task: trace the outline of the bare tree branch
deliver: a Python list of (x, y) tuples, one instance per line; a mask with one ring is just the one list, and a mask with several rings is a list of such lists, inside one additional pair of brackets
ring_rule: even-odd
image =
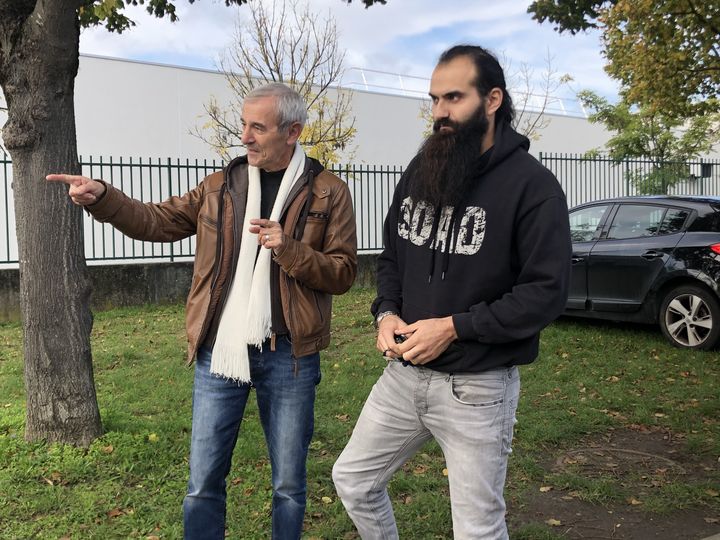
[(572, 79), (567, 75), (560, 75), (556, 70), (553, 62), (553, 58), (548, 49), (545, 59), (545, 68), (537, 80), (534, 71), (527, 63), (522, 63), (517, 71), (513, 71), (510, 65), (506, 61), (505, 72), (509, 73), (508, 80), (508, 85), (514, 89), (513, 96), (516, 112), (515, 127), (518, 131), (532, 140), (538, 140), (543, 129), (549, 125), (550, 121), (547, 115), (548, 109), (556, 98), (554, 96), (560, 88), (567, 84)]
[(242, 128), (239, 116), (244, 96), (257, 86), (271, 82), (282, 82), (295, 89), (304, 99), (308, 109), (308, 121), (300, 140), (310, 154), (326, 163), (335, 162), (339, 159), (339, 151), (347, 149), (355, 134), (354, 119), (351, 115), (351, 92), (339, 88), (343, 73), (344, 51), (340, 49), (336, 24), (330, 15), (322, 19), (298, 0), (274, 0), (271, 4), (255, 2), (249, 3), (250, 17), (237, 22), (233, 43), (220, 58), (219, 65), (233, 93), (230, 103), (221, 106), (214, 97), (204, 106), (208, 121), (191, 133), (210, 145), (225, 159), (229, 158), (231, 150), (241, 147), (240, 139)]

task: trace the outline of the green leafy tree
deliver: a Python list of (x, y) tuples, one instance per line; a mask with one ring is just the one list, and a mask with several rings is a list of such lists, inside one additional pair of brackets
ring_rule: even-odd
[(202, 127), (211, 132), (209, 136), (201, 129), (193, 133), (211, 145), (223, 159), (229, 159), (237, 147), (241, 147), (242, 123), (239, 115), (244, 97), (257, 86), (271, 82), (282, 82), (297, 90), (308, 106), (308, 120), (299, 140), (308, 154), (326, 164), (339, 162), (339, 152), (347, 149), (355, 134), (354, 119), (351, 114), (352, 92), (338, 88), (343, 73), (344, 51), (340, 48), (336, 22), (330, 15), (323, 19), (311, 12), (307, 4), (302, 5), (296, 0), (275, 0), (268, 5), (255, 3), (249, 5), (250, 18), (238, 20), (234, 40), (219, 64), (233, 95), (231, 102), (224, 106), (213, 97), (204, 107), (210, 120)]
[[(84, 257), (82, 211), (71, 204), (61, 186), (47, 184), (43, 178), (51, 172), (79, 173), (74, 112), (74, 83), (78, 68), (80, 28), (103, 25), (110, 31), (121, 33), (135, 24), (123, 11), (126, 6), (144, 5), (150, 15), (176, 20), (175, 2), (169, 0), (0, 0), (0, 85), (7, 103), (8, 117), (1, 133), (13, 161), (13, 183), (20, 272), (20, 303), (23, 322), (23, 345), (25, 362), (26, 414), (25, 437), (29, 440), (44, 440), (86, 445), (101, 434), (102, 429), (94, 387), (90, 342), (92, 316), (89, 307), (90, 285)], [(225, 5), (244, 4), (248, 0), (224, 0)], [(366, 6), (372, 5), (372, 0), (364, 0)]]
[(624, 96), (627, 101), (679, 117), (718, 110), (719, 101), (711, 99), (720, 93), (720, 2), (701, 0), (535, 0), (527, 9), (538, 22), (548, 21), (554, 23), (556, 31), (573, 33), (597, 27), (602, 33), (607, 61), (606, 71), (622, 83)]
[(591, 110), (589, 121), (604, 124), (607, 129), (615, 134), (605, 145), (611, 158), (617, 161), (638, 158), (648, 162), (644, 165), (628, 172), (628, 178), (637, 188), (640, 193), (653, 194), (662, 194), (678, 182), (691, 176), (687, 162), (710, 150), (714, 145), (720, 142), (720, 113), (711, 113), (695, 116), (686, 121), (681, 120), (648, 107), (635, 108), (625, 100), (617, 104), (611, 104), (605, 99), (590, 91), (582, 91), (578, 96), (585, 107)]

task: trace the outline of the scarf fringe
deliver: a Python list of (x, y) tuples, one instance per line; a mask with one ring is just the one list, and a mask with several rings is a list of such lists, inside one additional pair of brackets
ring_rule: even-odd
[(216, 344), (212, 353), (210, 373), (226, 378), (239, 383), (251, 383), (248, 353), (244, 355), (239, 354), (236, 347), (229, 347)]

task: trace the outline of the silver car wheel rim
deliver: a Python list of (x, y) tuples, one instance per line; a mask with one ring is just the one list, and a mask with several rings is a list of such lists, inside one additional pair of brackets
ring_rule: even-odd
[(708, 305), (698, 296), (691, 294), (677, 295), (668, 305), (665, 314), (665, 324), (669, 334), (677, 343), (687, 347), (695, 347), (703, 344), (711, 333), (713, 326), (712, 314)]

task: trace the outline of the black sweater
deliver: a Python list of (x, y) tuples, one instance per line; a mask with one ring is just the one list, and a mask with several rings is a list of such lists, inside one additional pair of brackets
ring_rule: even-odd
[(456, 208), (446, 207), (440, 211), (440, 221), (436, 219), (437, 210), (422, 202), (413, 202), (408, 193), (408, 177), (414, 173), (412, 162), (397, 187), (384, 226), (384, 250), (378, 259), (377, 276), (378, 295), (372, 306), (373, 315), (386, 310), (398, 312), (407, 324), (423, 319), (452, 316), (458, 337), (443, 354), (424, 366), (441, 372), (478, 372), (496, 367), (530, 363), (537, 357), (540, 331), (564, 310), (569, 282), (571, 246), (565, 196), (555, 177), (527, 152), (529, 140), (504, 123), (496, 129), (493, 150), (477, 175), (477, 181)]

